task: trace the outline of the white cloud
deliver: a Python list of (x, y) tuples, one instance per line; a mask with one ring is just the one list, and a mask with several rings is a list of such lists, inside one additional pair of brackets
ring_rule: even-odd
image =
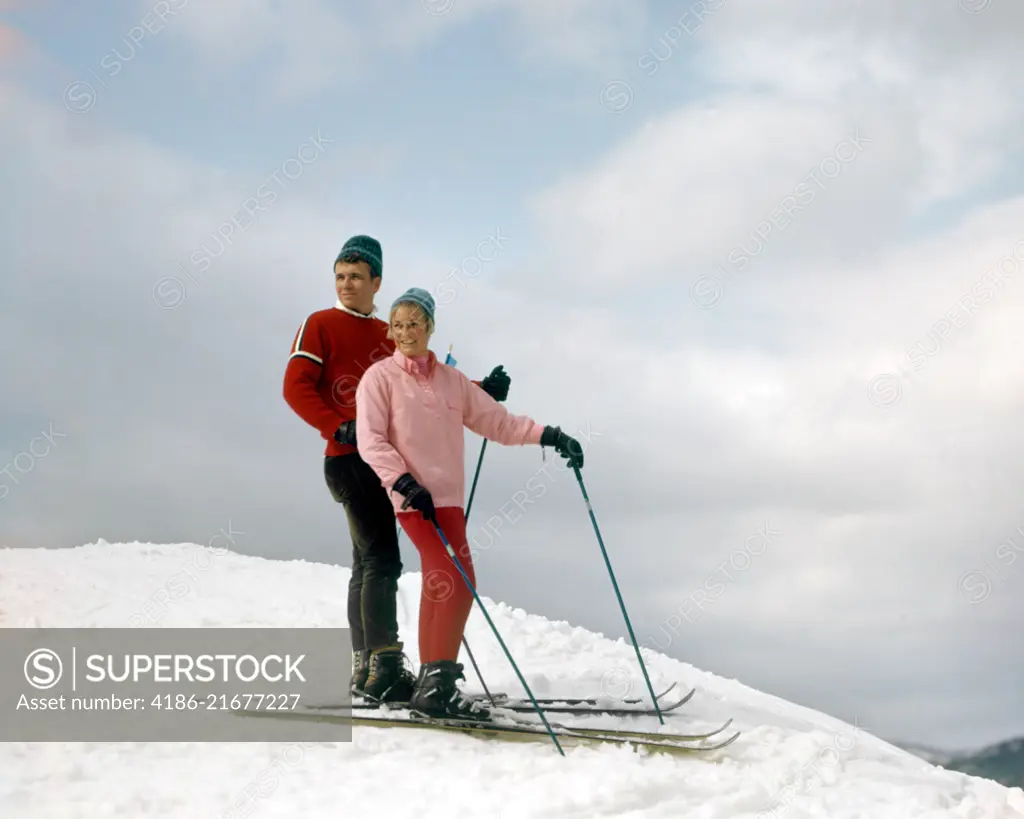
[[(921, 40), (902, 51), (881, 35), (856, 71), (832, 52), (796, 42), (790, 62), (769, 55), (753, 19), (748, 54), (766, 82), (749, 88), (734, 62), (736, 87), (650, 122), (592, 168), (544, 192), (537, 210), (565, 255), (512, 241), (516, 256), (545, 261), (503, 276), (486, 271), (439, 309), (438, 350), (454, 340), (461, 367), (475, 377), (502, 362), (513, 377), (509, 408), (573, 431), (589, 424), (602, 433), (588, 453), (587, 485), (640, 636), (650, 633), (767, 519), (785, 533), (685, 638), (687, 656), (730, 668), (752, 684), (841, 635), (849, 657), (881, 658), (906, 691), (918, 684), (913, 648), (948, 637), (947, 671), (969, 666), (984, 642), (979, 621), (995, 635), (1019, 621), (1022, 556), (981, 606), (972, 606), (956, 584), (1017, 527), (1024, 444), (1018, 431), (1024, 386), (1014, 347), (1024, 304), (1024, 270), (1004, 279), (985, 305), (974, 295), (971, 316), (942, 320), (989, 270), (1023, 239), (1024, 205), (1019, 199), (973, 206), (929, 234), (908, 234), (905, 220), (925, 204), (970, 193), (1005, 166), (1008, 124), (1005, 84), (982, 85), (958, 68), (921, 80), (931, 56)], [(20, 355), (7, 361), (3, 381), (12, 405), (70, 423), (66, 461), (50, 461), (6, 501), (17, 530), (39, 538), (188, 540), (188, 526), (215, 530), (229, 516), (248, 532), (256, 550), (299, 549), (314, 559), (343, 559), (344, 519), (328, 502), (317, 465), (322, 446), (279, 399), (285, 351), (301, 316), (330, 301), (327, 266), (350, 216), (311, 205), (312, 175), (301, 181), (219, 260), (180, 311), (160, 311), (152, 302), (152, 286), (220, 225), (270, 172), (240, 180), (0, 87), (12, 126), (0, 135), (19, 193), (15, 275), (0, 308)], [(579, 491), (568, 475), (485, 558), (488, 594), (589, 623), (621, 627)], [(689, 301), (689, 284), (743, 243), (752, 248), (757, 229), (858, 125), (872, 142), (782, 228), (775, 227), (750, 265), (733, 271), (720, 304), (702, 311)], [(233, 29), (233, 6), (191, 6), (208, 50), (223, 45), (228, 66), (236, 30), (253, 37), (245, 59), (291, 42), (278, 56), (301, 68), (300, 35), (312, 18), (285, 23), (277, 5), (252, 6), (251, 29)], [(541, 465), (538, 452), (490, 448), (473, 516), (480, 525)], [(444, 252), (394, 243), (386, 292), (434, 284), (473, 247)], [(899, 363), (910, 373), (894, 406), (873, 405), (867, 385)], [(773, 3), (779, 33), (825, 30), (829, 11), (787, 17), (796, 4)], [(799, 692), (805, 702), (850, 683), (833, 677)], [(729, 4), (695, 36), (727, 34)], [(931, 626), (924, 636), (897, 631), (907, 614)], [(409, 43), (420, 35), (414, 22), (393, 35)], [(557, 283), (561, 270), (573, 274), (571, 289)], [(667, 62), (652, 80), (673, 81)], [(640, 295), (642, 312), (619, 306)]]
[[(644, 270), (649, 280), (682, 282), (686, 272), (709, 267), (715, 260), (741, 270), (747, 265), (739, 257), (760, 255), (759, 229), (771, 244), (793, 245), (790, 237), (819, 230), (817, 242), (854, 244), (848, 221), (833, 215), (854, 216), (866, 230), (882, 229), (906, 196), (903, 188), (914, 183), (914, 159), (908, 167), (901, 161), (915, 149), (901, 122), (871, 111), (862, 116), (838, 107), (744, 95), (728, 96), (677, 111), (644, 126), (600, 161), (594, 169), (565, 180), (538, 196), (537, 213), (561, 258), (557, 267), (579, 283), (613, 285), (625, 271)], [(876, 189), (884, 182), (894, 186), (879, 196)], [(863, 206), (869, 196), (876, 199), (871, 210)], [(834, 218), (824, 219), (819, 212), (828, 211)]]
[[(1024, 441), (1017, 418), (1024, 407), (1024, 385), (1012, 333), (1024, 320), (1024, 197), (981, 198), (1005, 174), (1019, 173), (1020, 106), (1014, 103), (1021, 56), (1005, 29), (1019, 27), (1020, 6), (987, 16), (921, 3), (845, 6), (798, 2), (744, 3), (730, 0), (686, 42), (701, 52), (685, 62), (676, 51), (636, 92), (637, 101), (656, 83), (688, 82), (691, 69), (701, 73), (695, 99), (643, 121), (633, 109), (634, 130), (589, 167), (558, 180), (532, 201), (552, 261), (546, 285), (567, 307), (606, 315), (570, 324), (565, 337), (551, 340), (546, 357), (567, 363), (561, 376), (565, 400), (600, 409), (598, 418), (618, 433), (614, 464), (624, 478), (614, 497), (625, 508), (645, 509), (635, 524), (616, 532), (658, 559), (644, 582), (652, 609), (670, 617), (760, 522), (768, 518), (785, 532), (778, 545), (738, 578), (697, 624), (684, 624), (687, 649), (706, 640), (739, 640), (750, 654), (735, 665), (766, 663), (785, 645), (827, 644), (838, 632), (849, 649), (897, 667), (917, 637), (895, 642), (905, 619), (925, 618), (962, 652), (985, 642), (980, 621), (998, 633), (1019, 617), (1023, 562), (998, 564), (994, 549), (1020, 522), (1019, 504), (1006, 490), (1023, 479)], [(839, 142), (859, 132), (871, 141), (849, 163), (822, 165)], [(694, 280), (716, 275), (721, 301), (699, 307), (687, 298)], [(989, 573), (991, 598), (979, 601), (961, 579), (978, 568)], [(787, 220), (785, 200), (801, 182), (816, 194)], [(772, 652), (741, 635), (759, 626), (772, 637)], [(618, 306), (639, 293), (647, 300), (640, 310)], [(725, 647), (705, 649), (715, 659), (731, 651)]]
[(1018, 90), (998, 79), (985, 66), (973, 66), (930, 85), (922, 85), (919, 92), (920, 142), (930, 174), (921, 184), (920, 205), (948, 198), (952, 199), (996, 178), (999, 173), (1010, 172), (1020, 127), (1023, 123)]
[[(400, 53), (411, 51), (449, 31), (456, 32), (481, 15), (500, 14), (512, 18), (518, 35), (511, 44), (525, 57), (588, 68), (604, 67), (625, 50), (624, 35), (639, 33), (643, 20), (642, 8), (611, 1), (564, 0), (558, 3), (491, 0), (376, 0), (371, 5), (336, 4), (327, 0), (253, 0), (227, 0), (215, 3), (191, 3), (177, 15), (171, 36), (184, 38), (203, 58), (202, 71), (232, 71), (254, 66), (265, 59), (274, 100), (304, 97), (329, 89), (366, 81), (376, 67)], [(151, 0), (143, 0), (140, 9), (151, 11)]]
[[(171, 35), (185, 39), (196, 49), (203, 61), (202, 71), (228, 71), (251, 67), (258, 60), (266, 60), (272, 71), (267, 80), (274, 100), (315, 94), (353, 76), (372, 45), (366, 40), (377, 33), (362, 30), (332, 4), (324, 0), (294, 0), (285, 4), (274, 0), (226, 0), (218, 3), (190, 3), (175, 22)], [(386, 42), (372, 44), (387, 46)]]
[[(924, 217), (932, 207), (973, 196), (1009, 171), (1024, 118), (1014, 78), (1024, 70), (1024, 57), (1001, 29), (1024, 22), (1021, 10), (970, 15), (960, 9), (910, 2), (894, 11), (889, 5), (865, 1), (852, 8), (790, 0), (755, 4), (734, 1), (699, 5), (714, 12), (697, 21), (693, 7), (676, 16), (640, 61), (647, 78), (626, 77), (636, 99), (674, 83), (701, 92), (691, 102), (643, 121), (631, 108), (616, 115), (634, 123), (634, 131), (589, 168), (559, 180), (537, 196), (534, 211), (560, 257), (556, 267), (570, 281), (607, 296), (625, 270), (638, 269), (662, 282), (687, 283), (721, 263), (731, 274), (747, 270), (752, 260), (758, 270), (835, 268), (834, 258), (869, 260), (898, 239), (910, 221)], [(856, 135), (863, 135), (863, 151), (842, 144)], [(697, 52), (682, 58), (683, 46)]]
[(607, 69), (621, 58), (632, 54), (632, 44), (641, 35), (648, 16), (645, 2), (622, 2), (618, 0), (561, 0), (555, 3), (544, 0), (507, 0), (503, 5), (515, 19), (520, 36), (515, 45), (526, 55), (534, 59), (592, 69)]

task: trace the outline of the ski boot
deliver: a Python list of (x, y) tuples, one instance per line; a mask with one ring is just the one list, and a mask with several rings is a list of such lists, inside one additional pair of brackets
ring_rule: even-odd
[(353, 652), (352, 661), (352, 672), (350, 686), (350, 695), (354, 697), (361, 696), (363, 687), (366, 683), (369, 673), (369, 651), (363, 650)]
[(360, 692), (367, 700), (383, 703), (407, 703), (412, 695), (416, 680), (406, 666), (406, 659), (400, 643), (394, 646), (389, 646), (371, 651), (369, 655), (368, 674)]
[(458, 680), (464, 680), (463, 665), (449, 660), (423, 664), (421, 668), (414, 692), (409, 702), (409, 708), (429, 717), (485, 721), (490, 719), (491, 713), (481, 702), (467, 698), (462, 693), (457, 684)]

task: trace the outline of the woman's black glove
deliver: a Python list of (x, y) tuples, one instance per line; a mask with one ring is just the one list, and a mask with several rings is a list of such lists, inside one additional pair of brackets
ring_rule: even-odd
[(401, 494), (406, 498), (401, 507), (402, 511), (410, 507), (422, 513), (424, 519), (436, 522), (436, 513), (432, 497), (428, 490), (418, 483), (411, 473), (404, 473), (394, 484), (393, 489)]
[(562, 432), (559, 427), (545, 426), (540, 441), (541, 446), (552, 446), (558, 454), (567, 459), (570, 465), (582, 468), (584, 460), (582, 447), (578, 441)]
[(503, 368), (502, 364), (493, 369), (491, 373), (482, 380), (480, 384), (481, 388), (497, 401), (501, 402), (507, 399), (510, 385), (510, 378)]

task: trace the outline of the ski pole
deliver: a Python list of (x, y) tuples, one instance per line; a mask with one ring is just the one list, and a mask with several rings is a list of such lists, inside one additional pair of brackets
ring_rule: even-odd
[(475, 493), (485, 451), (488, 441), (485, 437), (482, 442), (481, 448), (471, 489), (466, 509), (466, 518), (468, 519), (470, 510)]
[(615, 576), (603, 541), (591, 503), (586, 491), (578, 464), (573, 463), (573, 468), (589, 513), (615, 592), (627, 626), (628, 631), (634, 646), (638, 660), (660, 722), (664, 725), (664, 720), (645, 665), (642, 658)]
[(543, 712), (510, 653), (497, 629), (486, 610), (477, 592), (462, 566), (443, 531), (435, 518), (432, 522), (447, 551), (474, 597), (512, 666), (546, 728), (560, 754), (564, 757), (565, 754)]

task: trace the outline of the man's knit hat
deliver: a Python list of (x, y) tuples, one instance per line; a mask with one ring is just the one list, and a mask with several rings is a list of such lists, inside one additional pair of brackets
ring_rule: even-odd
[(391, 308), (392, 313), (396, 307), (403, 303), (410, 304), (414, 304), (422, 308), (430, 322), (434, 321), (435, 302), (430, 293), (423, 289), (414, 287), (409, 289), (394, 301)]
[(356, 235), (347, 240), (344, 244), (336, 260), (335, 264), (339, 261), (361, 260), (367, 263), (371, 270), (371, 277), (382, 278), (382, 250), (379, 241), (367, 235)]

